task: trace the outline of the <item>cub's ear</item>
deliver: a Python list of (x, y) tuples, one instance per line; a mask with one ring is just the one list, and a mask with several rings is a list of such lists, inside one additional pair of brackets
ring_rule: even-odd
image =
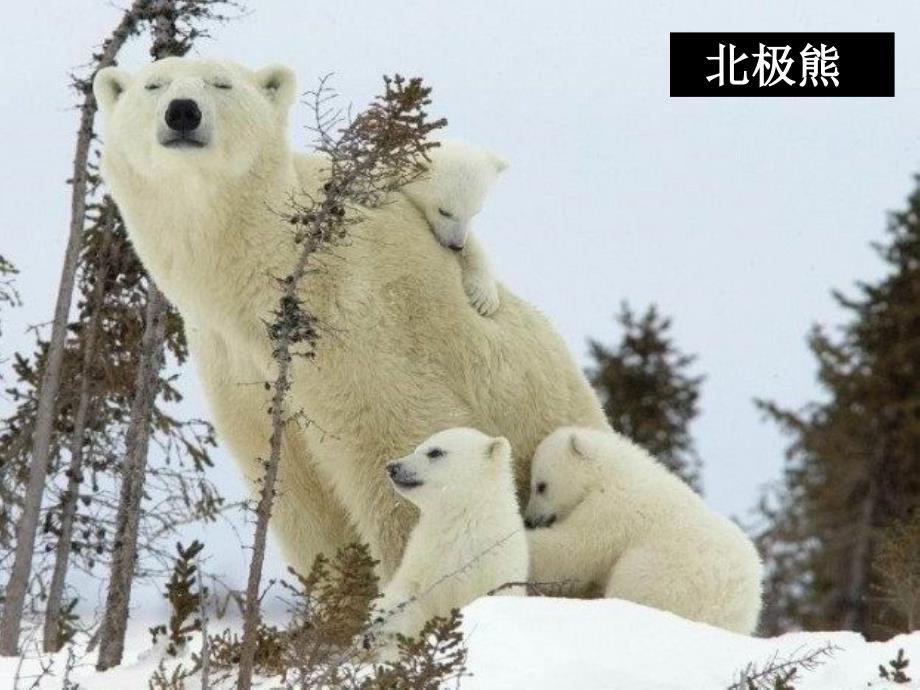
[(296, 78), (293, 71), (284, 65), (271, 65), (260, 70), (256, 74), (256, 83), (270, 101), (280, 108), (288, 108), (293, 103), (296, 92)]
[(96, 73), (93, 83), (93, 93), (99, 107), (103, 113), (109, 112), (130, 83), (131, 78), (128, 73), (115, 67), (106, 67)]
[(495, 437), (490, 440), (487, 450), (487, 456), (491, 459), (499, 460), (498, 459), (511, 456), (511, 447), (509, 441), (503, 437)]
[(583, 440), (579, 438), (577, 432), (571, 432), (569, 440), (569, 446), (572, 453), (577, 457), (583, 459), (587, 459), (588, 455), (585, 449)]
[(504, 171), (509, 167), (509, 163), (504, 159), (494, 154), (493, 153), (492, 157), (496, 172), (500, 174)]

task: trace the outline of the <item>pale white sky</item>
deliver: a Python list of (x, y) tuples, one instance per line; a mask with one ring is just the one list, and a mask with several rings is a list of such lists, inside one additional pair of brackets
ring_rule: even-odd
[[(500, 280), (545, 311), (582, 361), (587, 337), (615, 338), (612, 316), (624, 298), (639, 308), (653, 302), (674, 319), (677, 344), (700, 357), (697, 370), (707, 375), (700, 418), (693, 430), (705, 463), (705, 487), (710, 503), (723, 512), (742, 515), (755, 503), (760, 485), (778, 475), (785, 443), (774, 427), (762, 421), (750, 401), (759, 395), (798, 405), (817, 395), (814, 363), (803, 342), (812, 321), (837, 322), (841, 316), (828, 291), (879, 275), (880, 264), (867, 244), (882, 237), (886, 210), (900, 207), (920, 166), (920, 74), (920, 6), (915, 2), (679, 0), (551, 2), (532, 0), (446, 2), (341, 0), (333, 3), (262, 0), (247, 19), (214, 29), (214, 40), (200, 43), (199, 55), (228, 57), (255, 67), (277, 60), (295, 68), (304, 90), (330, 71), (344, 101), (361, 107), (378, 89), (382, 73), (421, 75), (435, 88), (433, 112), (451, 120), (446, 135), (490, 146), (511, 162), (476, 224)], [(69, 170), (76, 120), (66, 76), (117, 21), (118, 9), (102, 0), (49, 0), (9, 4), (0, 27), (0, 71), (8, 89), (0, 114), (6, 152), (0, 161), (0, 250), (22, 269), (20, 284), (27, 306), (5, 319), (0, 353), (31, 347), (24, 327), (50, 318), (67, 227)], [(669, 31), (896, 31), (896, 99), (670, 99), (668, 93)], [(228, 458), (220, 457), (219, 479), (232, 493), (241, 489)], [(292, 143), (305, 147), (306, 107), (295, 108)], [(239, 558), (239, 549), (219, 549), (227, 534), (215, 530), (208, 543), (219, 559)], [(146, 60), (145, 45), (128, 50), (122, 65), (132, 69)], [(192, 412), (202, 413), (194, 378), (185, 384)]]

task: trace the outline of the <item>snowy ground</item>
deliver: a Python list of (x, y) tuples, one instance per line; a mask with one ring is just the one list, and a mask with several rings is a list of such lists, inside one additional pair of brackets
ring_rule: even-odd
[[(466, 608), (464, 627), (469, 648), (469, 675), (459, 683), (461, 690), (716, 690), (728, 688), (748, 662), (763, 664), (776, 655), (782, 659), (831, 643), (838, 648), (827, 661), (795, 682), (795, 690), (871, 690), (920, 688), (920, 632), (896, 637), (884, 643), (868, 643), (858, 634), (841, 632), (791, 634), (771, 639), (752, 638), (685, 621), (675, 616), (616, 600), (584, 601), (541, 598), (521, 599), (499, 597), (479, 600)], [(126, 665), (101, 675), (93, 672), (90, 659), (73, 673), (73, 678), (84, 690), (142, 690), (159, 661), (159, 652), (151, 649), (145, 624), (137, 623), (130, 632)], [(879, 679), (878, 667), (893, 659), (901, 647), (912, 662), (907, 671), (913, 682), (897, 685)], [(0, 659), (0, 689), (12, 688), (16, 665), (12, 660)], [(48, 679), (41, 688), (61, 687), (59, 679)], [(63, 656), (55, 659), (55, 671), (59, 673), (64, 663)], [(19, 688), (28, 688), (31, 682), (23, 682)], [(276, 687), (267, 681), (259, 687)]]
[[(881, 643), (868, 643), (855, 633), (797, 633), (771, 639), (758, 639), (731, 633), (626, 602), (614, 600), (593, 601), (496, 598), (474, 602), (466, 611), (466, 630), (469, 647), (469, 666), (474, 675), (463, 683), (464, 690), (493, 690), (499, 688), (613, 690), (717, 690), (730, 686), (738, 670), (750, 662), (764, 662), (778, 652), (781, 658), (830, 643), (841, 647), (827, 663), (803, 677), (795, 690), (850, 690), (887, 687), (878, 678), (877, 666), (894, 657), (901, 646), (920, 672), (920, 632)], [(920, 681), (915, 683), (898, 688), (920, 688)]]

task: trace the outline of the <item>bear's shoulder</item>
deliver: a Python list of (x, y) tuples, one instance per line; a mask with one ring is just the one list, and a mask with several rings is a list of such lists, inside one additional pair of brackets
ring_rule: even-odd
[(316, 152), (298, 153), (292, 155), (295, 172), (301, 191), (312, 193), (319, 189), (329, 177), (329, 160), (326, 155)]

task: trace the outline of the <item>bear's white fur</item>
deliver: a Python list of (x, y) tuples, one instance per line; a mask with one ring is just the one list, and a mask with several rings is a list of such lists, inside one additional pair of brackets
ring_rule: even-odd
[(575, 428), (559, 428), (540, 444), (533, 458), (531, 496), (526, 511), (527, 525), (539, 527), (528, 531), (531, 561), (531, 578), (540, 582), (567, 582), (602, 590), (606, 596), (624, 599), (741, 633), (751, 633), (757, 624), (761, 603), (762, 566), (757, 551), (737, 525), (709, 508), (699, 496), (640, 447), (618, 433)]
[(515, 495), (510, 443), (503, 437), (493, 438), (475, 429), (453, 428), (436, 434), (417, 447), (413, 453), (387, 465), (387, 471), (397, 492), (419, 509), (419, 522), (411, 533), (400, 565), (377, 606), (387, 616), (383, 628), (387, 632), (413, 636), (433, 616), (443, 616), (492, 591), (509, 595), (524, 593), (522, 587), (501, 588), (505, 584), (526, 582), (528, 571), (528, 544)]
[[(416, 513), (406, 502), (395, 502), (383, 469), (386, 462), (408, 452), (435, 430), (465, 425), (508, 438), (514, 450), (518, 491), (526, 491), (530, 458), (540, 439), (565, 424), (606, 428), (601, 406), (561, 339), (538, 311), (499, 286), (503, 306), (492, 319), (483, 319), (467, 304), (455, 255), (436, 241), (423, 215), (400, 193), (387, 203), (365, 212), (366, 222), (353, 229), (352, 242), (316, 259), (318, 267), (301, 285), (303, 304), (326, 326), (314, 362), (295, 357), (289, 407), (292, 413), (302, 410), (312, 424), (291, 423), (285, 429), (273, 530), (290, 565), (305, 573), (319, 551), (329, 554), (350, 541), (368, 542), (386, 580), (395, 569)], [(102, 172), (144, 265), (184, 318), (190, 348), (219, 437), (230, 450), (251, 485), (260, 477), (270, 435), (269, 394), (261, 383), (276, 376), (276, 367), (264, 328), (279, 300), (276, 278), (291, 270), (297, 250), (283, 216), (291, 194), (317, 192), (325, 182), (323, 157), (292, 153), (287, 142), (287, 112), (297, 93), (292, 72), (282, 66), (253, 71), (227, 61), (169, 58), (152, 63), (133, 75), (117, 68), (101, 70), (93, 87), (105, 118)], [(163, 113), (175, 98), (198, 102), (203, 128), (188, 135), (203, 140), (161, 143)]]
[(481, 246), (471, 232), (472, 219), (481, 211), (487, 193), (500, 173), (507, 168), (507, 163), (496, 155), (482, 148), (460, 141), (442, 140), (438, 147), (429, 150), (430, 161), (424, 175), (404, 187), (402, 191), (424, 214), (441, 244), (455, 251), (461, 263), (464, 288), (473, 306), (484, 316), (489, 316), (497, 310), (500, 304), (497, 288), (486, 256)]

